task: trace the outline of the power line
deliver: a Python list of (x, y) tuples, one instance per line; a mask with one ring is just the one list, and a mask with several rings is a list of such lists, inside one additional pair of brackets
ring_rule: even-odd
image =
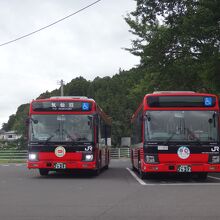
[(88, 5), (73, 13), (69, 15), (54, 22), (48, 25), (34, 31), (22, 36), (12, 40), (8, 41), (4, 43), (0, 44), (0, 47), (14, 42), (30, 36), (37, 33), (54, 25), (64, 20), (69, 18), (70, 17), (75, 15), (92, 6), (96, 4), (102, 0), (98, 0)]

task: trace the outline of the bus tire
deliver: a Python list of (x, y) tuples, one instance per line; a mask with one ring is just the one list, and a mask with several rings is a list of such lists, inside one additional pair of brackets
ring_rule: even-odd
[(45, 169), (39, 169), (39, 172), (41, 176), (47, 176), (49, 172), (49, 170)]
[(106, 170), (109, 169), (110, 158), (109, 153), (108, 151), (107, 158), (107, 163), (105, 167)]
[(134, 165), (132, 165), (132, 171), (136, 171), (136, 169)]
[(98, 176), (100, 173), (100, 169), (99, 168), (95, 170), (94, 171), (94, 176)]
[(140, 177), (142, 180), (146, 178), (146, 174), (144, 172), (140, 171), (139, 173)]
[(206, 172), (202, 173), (204, 172), (196, 174), (198, 175), (198, 179), (201, 180), (206, 180), (207, 178), (208, 173)]
[(141, 169), (141, 162), (139, 159), (138, 164), (138, 169), (139, 175), (141, 179), (145, 179), (146, 177), (145, 171), (144, 173)]
[(136, 169), (134, 165), (133, 155), (133, 151), (131, 151), (131, 158), (132, 170), (135, 171), (136, 171)]
[(101, 168), (101, 160), (99, 157), (99, 160), (97, 162), (97, 168), (94, 172), (95, 176), (98, 176), (100, 174)]

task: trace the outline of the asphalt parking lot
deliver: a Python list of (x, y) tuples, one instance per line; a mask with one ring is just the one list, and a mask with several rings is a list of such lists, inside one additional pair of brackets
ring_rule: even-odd
[(167, 175), (155, 176), (149, 179), (143, 181), (139, 179), (137, 173), (131, 170), (129, 160), (125, 159), (119, 160), (112, 160), (109, 170), (105, 170), (97, 177), (87, 173), (74, 173), (70, 174), (56, 173), (52, 173), (46, 177), (41, 177), (37, 170), (28, 170), (24, 164), (0, 164), (0, 219), (9, 220), (33, 220), (46, 219), (50, 220), (65, 219), (90, 219), (94, 220), (103, 219), (109, 220), (116, 219), (180, 219), (212, 219), (220, 219), (220, 211), (219, 207), (220, 195), (220, 174), (209, 174), (207, 181), (199, 181), (191, 177)]

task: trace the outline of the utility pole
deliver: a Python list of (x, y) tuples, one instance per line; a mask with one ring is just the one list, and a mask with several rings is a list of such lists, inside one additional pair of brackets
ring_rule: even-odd
[(61, 91), (61, 96), (64, 96), (64, 87), (65, 83), (62, 79), (56, 83), (62, 87), (60, 87)]

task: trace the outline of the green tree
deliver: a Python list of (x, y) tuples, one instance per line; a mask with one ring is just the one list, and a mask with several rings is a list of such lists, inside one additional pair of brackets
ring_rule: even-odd
[(141, 60), (140, 65), (145, 68), (151, 80), (148, 85), (153, 89), (182, 90), (193, 90), (215, 92), (219, 92), (220, 75), (218, 74), (220, 65), (220, 1), (216, 0), (186, 0), (182, 1), (176, 0), (171, 1), (167, 0), (162, 1), (158, 0), (136, 0), (137, 5), (136, 10), (130, 13), (125, 19), (131, 29), (130, 31), (137, 37), (132, 43), (132, 48), (128, 50), (135, 55), (140, 56)]
[(15, 122), (16, 115), (14, 114), (12, 114), (9, 118), (9, 119), (7, 123), (3, 123), (2, 128), (3, 130), (8, 131), (12, 130), (13, 126), (13, 125)]

